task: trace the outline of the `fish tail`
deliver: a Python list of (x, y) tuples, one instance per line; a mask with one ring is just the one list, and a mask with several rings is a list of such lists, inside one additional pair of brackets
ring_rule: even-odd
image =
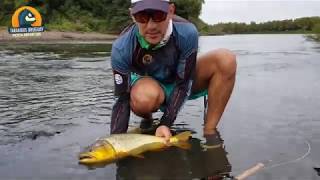
[(180, 133), (172, 137), (175, 138), (179, 141), (188, 141), (191, 136), (191, 131), (187, 131)]
[(185, 131), (187, 132), (183, 132), (174, 136), (170, 138), (170, 143), (174, 146), (184, 149), (190, 149), (191, 147), (190, 143), (188, 141), (191, 136), (191, 132), (189, 131)]

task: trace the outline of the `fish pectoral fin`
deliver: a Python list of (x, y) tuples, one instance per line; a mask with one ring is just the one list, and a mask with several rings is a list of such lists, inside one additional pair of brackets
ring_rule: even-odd
[(132, 151), (129, 153), (129, 154), (134, 157), (140, 158), (144, 158), (144, 156), (142, 154), (143, 150), (142, 152), (141, 149), (136, 149)]
[(166, 149), (168, 148), (166, 146), (161, 148), (155, 149), (150, 150), (150, 151), (155, 152), (160, 152), (165, 150)]
[(132, 156), (137, 158), (144, 159), (145, 157), (141, 154), (132, 154)]

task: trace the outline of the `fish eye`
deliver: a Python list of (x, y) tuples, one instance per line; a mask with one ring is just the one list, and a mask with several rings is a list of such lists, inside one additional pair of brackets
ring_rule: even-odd
[(27, 15), (30, 17), (32, 17), (32, 14), (30, 13)]

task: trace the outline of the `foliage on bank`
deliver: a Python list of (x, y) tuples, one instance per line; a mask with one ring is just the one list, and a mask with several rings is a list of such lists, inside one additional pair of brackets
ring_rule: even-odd
[(313, 33), (315, 34), (311, 35), (312, 39), (319, 41), (320, 41), (320, 23), (319, 23), (315, 25), (313, 29)]
[[(34, 7), (42, 14), (46, 28), (50, 30), (73, 31), (81, 31), (88, 32), (92, 31), (99, 32), (118, 33), (126, 26), (132, 22), (129, 14), (130, 0), (0, 0), (0, 26), (9, 26), (11, 17), (14, 12), (14, 10), (21, 6), (28, 5)], [(173, 0), (177, 8), (176, 13), (188, 19), (196, 19), (200, 16), (203, 0)]]
[(320, 17), (306, 17), (302, 18), (292, 19), (287, 20), (283, 20), (271, 21), (260, 23), (251, 22), (250, 24), (242, 23), (220, 23), (218, 24), (205, 26), (202, 31), (208, 34), (239, 34), (262, 33), (311, 33), (315, 32), (318, 27), (319, 29), (320, 21)]

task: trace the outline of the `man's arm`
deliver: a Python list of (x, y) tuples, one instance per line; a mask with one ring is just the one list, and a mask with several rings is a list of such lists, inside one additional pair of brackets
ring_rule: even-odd
[(130, 94), (127, 89), (128, 87), (128, 75), (122, 74), (116, 71), (114, 71), (115, 96), (117, 97), (116, 103), (114, 105), (112, 110), (111, 121), (110, 133), (112, 134), (119, 133), (124, 133), (127, 131), (130, 114), (130, 106), (129, 102), (130, 98)]
[(176, 71), (176, 80), (175, 87), (173, 91), (170, 96), (170, 98), (160, 122), (160, 125), (164, 125), (168, 127), (172, 126), (176, 118), (178, 113), (185, 101), (189, 96), (191, 92), (192, 83), (194, 79), (196, 68), (196, 64), (198, 45), (198, 32), (195, 26), (190, 23), (184, 26), (176, 27), (179, 30), (178, 45), (180, 52), (178, 65)]
[(184, 69), (184, 76), (182, 77), (177, 76), (176, 85), (170, 97), (170, 100), (165, 110), (160, 122), (160, 125), (166, 125), (167, 127), (171, 127), (176, 118), (179, 111), (182, 106), (187, 98), (188, 98), (191, 92), (191, 88), (194, 77), (196, 64), (197, 51), (194, 51), (187, 57), (186, 62)]
[(114, 81), (114, 94), (117, 98), (112, 110), (111, 120), (110, 133), (113, 134), (120, 133), (124, 133), (127, 131), (128, 127), (129, 120), (130, 114), (130, 73), (128, 65), (125, 62), (122, 57), (118, 50), (115, 48), (112, 49), (111, 60), (111, 64), (113, 69)]

